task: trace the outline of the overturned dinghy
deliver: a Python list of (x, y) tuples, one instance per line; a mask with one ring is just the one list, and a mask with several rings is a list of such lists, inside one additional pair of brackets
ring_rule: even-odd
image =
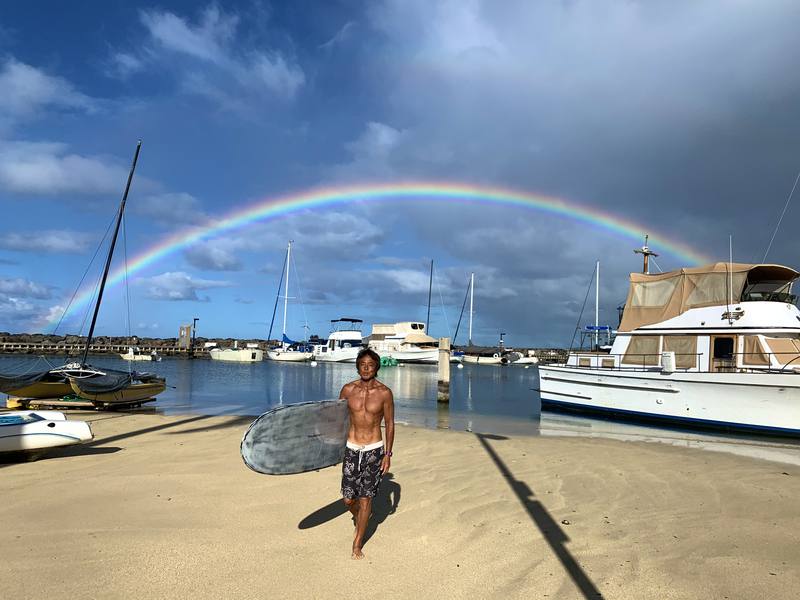
[(13, 411), (0, 414), (0, 452), (22, 452), (40, 450), (50, 448), (78, 444), (94, 439), (89, 424), (83, 421), (67, 421), (63, 413), (55, 411)]
[(127, 372), (108, 369), (98, 370), (91, 377), (79, 378), (70, 378), (70, 384), (73, 392), (80, 397), (102, 405), (127, 404), (152, 398), (166, 389), (166, 380), (152, 373)]

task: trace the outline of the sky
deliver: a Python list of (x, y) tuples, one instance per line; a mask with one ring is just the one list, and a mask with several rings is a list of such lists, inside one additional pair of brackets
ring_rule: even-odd
[[(143, 144), (95, 333), (175, 338), (179, 327), (197, 318), (198, 337), (267, 338), (289, 240), (293, 241), (286, 334), (293, 339), (328, 334), (330, 319), (363, 318), (365, 335), (374, 323), (427, 319), (430, 264), (434, 263), (429, 332), (436, 337), (453, 337), (471, 273), (475, 273), (473, 342), (493, 346), (502, 332), (508, 346), (567, 346), (577, 326), (594, 321), (593, 271), (600, 260), (600, 322), (614, 326), (626, 295), (628, 272), (641, 270), (641, 258), (632, 252), (649, 233), (657, 272), (720, 260), (766, 261), (800, 267), (796, 233), (800, 207), (790, 195), (800, 171), (800, 77), (794, 61), (800, 53), (800, 4), (792, 1), (714, 0), (559, 0), (525, 1), (437, 0), (176, 2), (96, 1), (73, 3), (33, 1), (0, 6), (0, 331), (86, 334), (92, 298), (137, 141)], [(516, 204), (498, 201), (498, 189), (526, 199)], [(439, 192), (454, 189), (479, 190), (470, 197)], [(282, 330), (282, 299), (271, 337)], [(467, 342), (465, 313), (456, 342)]]

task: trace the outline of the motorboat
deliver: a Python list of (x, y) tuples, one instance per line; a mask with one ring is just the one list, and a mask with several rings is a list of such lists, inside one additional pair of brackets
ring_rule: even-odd
[(67, 420), (63, 413), (56, 411), (10, 411), (0, 413), (0, 453), (17, 452), (27, 452), (62, 446), (78, 444), (91, 440), (93, 436), (89, 424), (83, 421), (77, 421)]
[(774, 433), (795, 436), (800, 435), (800, 314), (790, 289), (800, 274), (792, 268), (775, 264), (718, 263), (657, 274), (643, 273), (631, 273), (628, 295), (617, 332), (610, 350), (571, 351), (565, 363), (539, 366), (539, 388), (543, 408), (605, 414), (612, 417), (664, 421), (693, 426)]
[(157, 353), (155, 349), (150, 352), (143, 351), (139, 348), (131, 345), (126, 353), (120, 353), (120, 357), (124, 360), (133, 361), (160, 361), (161, 357)]
[(500, 365), (504, 363), (501, 355), (498, 351), (490, 355), (470, 354), (464, 354), (461, 361), (466, 364), (496, 365)]
[(373, 324), (368, 346), (380, 355), (396, 359), (400, 363), (438, 363), (439, 357), (438, 341), (426, 334), (424, 323), (411, 321), (388, 324)]
[(311, 359), (323, 362), (340, 362), (355, 363), (359, 352), (364, 348), (361, 329), (362, 319), (340, 318), (331, 321), (331, 332), (326, 343), (312, 345), (313, 354)]

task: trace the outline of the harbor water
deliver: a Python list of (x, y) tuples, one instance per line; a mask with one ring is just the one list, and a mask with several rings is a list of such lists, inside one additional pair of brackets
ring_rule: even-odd
[[(395, 414), (397, 423), (433, 428), (511, 435), (573, 436), (610, 438), (625, 441), (646, 441), (725, 452), (800, 465), (800, 441), (737, 434), (711, 433), (667, 427), (633, 424), (541, 411), (538, 391), (538, 372), (535, 366), (451, 365), (450, 403), (437, 403), (437, 367), (433, 365), (406, 365), (381, 368), (378, 378), (392, 389), (395, 401)], [(164, 359), (157, 362), (131, 362), (109, 356), (90, 357), (93, 366), (156, 372), (167, 379), (168, 389), (143, 409), (169, 415), (180, 414), (256, 416), (278, 405), (336, 398), (344, 384), (357, 378), (355, 365), (346, 363), (279, 363), (268, 361), (253, 363), (234, 363), (208, 360)], [(66, 361), (63, 356), (40, 357), (17, 355), (0, 355), (0, 373), (18, 373), (61, 365)]]

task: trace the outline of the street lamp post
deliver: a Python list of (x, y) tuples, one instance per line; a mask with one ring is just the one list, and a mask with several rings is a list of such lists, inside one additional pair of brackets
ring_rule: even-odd
[(195, 343), (196, 329), (196, 324), (199, 318), (193, 318), (192, 331), (191, 345), (189, 354), (191, 358), (194, 358)]

